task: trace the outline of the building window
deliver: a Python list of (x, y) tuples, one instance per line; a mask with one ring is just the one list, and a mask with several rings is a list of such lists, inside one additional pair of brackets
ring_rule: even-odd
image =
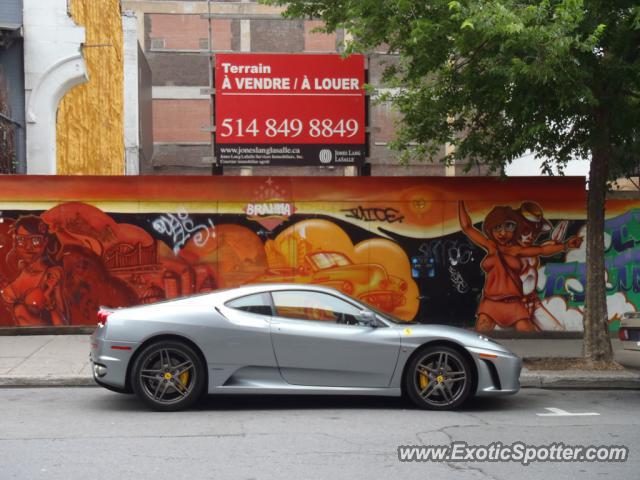
[(151, 49), (165, 49), (165, 39), (163, 38), (151, 38)]

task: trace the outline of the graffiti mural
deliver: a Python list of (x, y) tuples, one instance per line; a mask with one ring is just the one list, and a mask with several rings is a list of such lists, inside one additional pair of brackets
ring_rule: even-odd
[(557, 318), (544, 307), (536, 291), (538, 275), (542, 257), (548, 257), (580, 247), (583, 238), (575, 235), (565, 241), (563, 237), (564, 223), (560, 224), (547, 241), (540, 244), (536, 243), (542, 232), (552, 230), (550, 222), (544, 218), (541, 207), (536, 202), (523, 202), (517, 209), (507, 206), (495, 206), (485, 217), (481, 231), (473, 227), (464, 202), (459, 201), (459, 218), (462, 230), (474, 243), (487, 252), (480, 265), (484, 273), (485, 281), (478, 307), (476, 329), (480, 331), (492, 331), (498, 326), (504, 328), (513, 328), (517, 331), (529, 332), (548, 329), (550, 323), (564, 329), (563, 320)]
[[(574, 178), (538, 179), (439, 178), (149, 177), (56, 177), (15, 176), (0, 178), (0, 327), (95, 325), (98, 306), (130, 306), (251, 283), (292, 282), (330, 286), (406, 321), (448, 324), (485, 331), (505, 329), (523, 332), (582, 330), (585, 277), (585, 221), (583, 180)], [(614, 331), (622, 314), (640, 306), (640, 200), (610, 201), (607, 208), (606, 241), (607, 288), (610, 325)]]
[(33, 215), (20, 216), (7, 230), (12, 239), (12, 246), (5, 258), (7, 270), (12, 272), (8, 277), (2, 279), (0, 294), (16, 326), (42, 325), (63, 325), (68, 322), (69, 314), (63, 292), (63, 270), (57, 256), (60, 251), (60, 244), (55, 234), (51, 233), (49, 227), (40, 217)]
[[(625, 312), (640, 310), (640, 223), (640, 201), (631, 202), (610, 200), (607, 204), (608, 218), (605, 222), (605, 256), (607, 305), (610, 330), (617, 331), (620, 319)], [(583, 244), (579, 249), (569, 252), (564, 262), (550, 262), (540, 269), (541, 280), (538, 284), (539, 294), (545, 307), (559, 317), (564, 318), (572, 330), (581, 330), (584, 305), (586, 278), (586, 249)], [(586, 237), (586, 227), (582, 226), (577, 234)]]
[(411, 319), (417, 312), (418, 289), (410, 274), (408, 257), (399, 245), (387, 239), (381, 238), (368, 239), (355, 244), (344, 230), (330, 220), (312, 219), (298, 222), (281, 232), (275, 239), (266, 241), (264, 246), (267, 257), (268, 271), (254, 279), (255, 282), (295, 282), (317, 284), (335, 288), (349, 295), (384, 311), (392, 313), (402, 318)]

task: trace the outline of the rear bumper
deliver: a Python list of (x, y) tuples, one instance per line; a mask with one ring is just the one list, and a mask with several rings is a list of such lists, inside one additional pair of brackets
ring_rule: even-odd
[(618, 334), (624, 350), (640, 351), (640, 312), (628, 312), (624, 314), (619, 326), (619, 330)]
[(640, 352), (640, 341), (632, 340), (628, 341), (621, 341), (622, 346), (624, 350), (628, 350)]
[(519, 380), (522, 367), (522, 359), (510, 352), (507, 352), (474, 348), (467, 348), (473, 357), (478, 374), (478, 382), (475, 395), (482, 396), (508, 395), (517, 393), (520, 389), (520, 384)]
[(125, 392), (130, 390), (127, 384), (127, 374), (129, 363), (139, 343), (104, 340), (104, 332), (99, 331), (103, 328), (99, 327), (91, 338), (90, 360), (92, 365), (92, 371), (94, 379), (99, 385), (112, 390)]
[(94, 381), (100, 386), (111, 391), (112, 391), (125, 394), (126, 393), (133, 393), (132, 389), (129, 386), (125, 387), (118, 387), (102, 382), (95, 374), (94, 376)]

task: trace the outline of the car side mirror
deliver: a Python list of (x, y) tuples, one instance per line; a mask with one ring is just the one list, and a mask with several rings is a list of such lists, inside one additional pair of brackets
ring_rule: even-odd
[(363, 324), (368, 325), (372, 327), (376, 327), (377, 325), (376, 316), (374, 312), (367, 310), (361, 310), (358, 316), (358, 321)]

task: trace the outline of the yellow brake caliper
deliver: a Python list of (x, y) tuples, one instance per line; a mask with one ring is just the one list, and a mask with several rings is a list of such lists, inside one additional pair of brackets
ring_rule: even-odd
[(422, 372), (420, 372), (419, 375), (419, 384), (421, 389), (423, 390), (428, 386), (429, 380), (427, 376)]
[(189, 371), (187, 370), (178, 376), (179, 380), (184, 388), (186, 389), (188, 383), (189, 377)]

